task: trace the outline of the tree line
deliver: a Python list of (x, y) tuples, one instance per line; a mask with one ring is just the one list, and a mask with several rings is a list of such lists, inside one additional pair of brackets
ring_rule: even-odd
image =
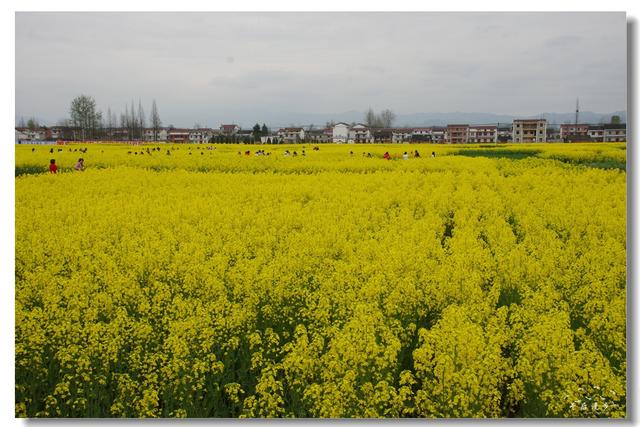
[[(62, 136), (65, 140), (74, 138), (89, 139), (111, 138), (129, 140), (138, 140), (145, 139), (145, 129), (150, 128), (153, 132), (153, 140), (157, 140), (162, 124), (155, 98), (152, 102), (148, 120), (140, 99), (139, 98), (137, 109), (132, 99), (130, 105), (126, 103), (124, 111), (118, 114), (107, 107), (106, 115), (99, 109), (93, 97), (82, 94), (73, 99), (70, 106), (70, 118), (59, 121), (57, 125), (68, 128), (75, 128), (80, 135), (68, 129)], [(392, 110), (386, 109), (377, 114), (370, 107), (364, 117), (365, 124), (371, 128), (388, 128), (392, 126), (396, 116)], [(260, 126), (257, 122), (252, 129), (252, 136), (254, 141), (259, 141), (261, 137), (269, 136), (269, 130), (265, 123)], [(23, 117), (17, 126), (33, 130), (40, 127), (36, 118), (31, 117), (26, 124)], [(226, 135), (223, 141), (216, 142), (233, 142), (247, 139)], [(327, 127), (333, 126), (335, 122), (327, 122)], [(196, 124), (194, 128), (200, 128), (200, 124)], [(314, 125), (310, 125), (308, 131), (312, 129)], [(174, 128), (171, 124), (168, 128)]]
[[(125, 111), (118, 114), (108, 107), (105, 115), (97, 108), (96, 101), (89, 95), (80, 95), (72, 100), (69, 112), (71, 117), (59, 121), (58, 125), (63, 127), (74, 128), (81, 133), (75, 136), (84, 139), (95, 139), (107, 137), (116, 137), (116, 131), (120, 132), (119, 138), (131, 140), (143, 139), (145, 129), (150, 127), (153, 131), (154, 139), (156, 139), (162, 124), (155, 99), (152, 102), (148, 120), (140, 99), (137, 108), (132, 100), (130, 105), (125, 105)], [(71, 131), (69, 135), (63, 135), (64, 138), (73, 137)], [(27, 126), (31, 127), (32, 118)]]

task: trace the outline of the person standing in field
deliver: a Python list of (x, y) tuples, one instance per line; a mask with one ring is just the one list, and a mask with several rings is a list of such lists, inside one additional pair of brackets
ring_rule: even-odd
[(51, 159), (50, 162), (49, 169), (50, 173), (56, 174), (57, 172), (57, 166), (55, 163), (55, 159)]
[(389, 160), (390, 160), (391, 157), (388, 151), (384, 153), (383, 158)]
[(415, 150), (414, 154), (414, 158), (419, 158), (420, 156), (419, 152), (417, 151), (419, 150)]
[(409, 156), (407, 152), (404, 152), (403, 154), (403, 158), (404, 160), (408, 160), (409, 158)]
[(434, 158), (436, 157), (436, 153), (434, 152), (432, 152), (431, 157)]
[(75, 164), (74, 169), (77, 171), (83, 171), (85, 168), (84, 164), (84, 160), (83, 158), (79, 158), (78, 162)]

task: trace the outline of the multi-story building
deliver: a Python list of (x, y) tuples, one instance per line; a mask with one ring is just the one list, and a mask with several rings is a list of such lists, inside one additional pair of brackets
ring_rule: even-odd
[(169, 128), (167, 134), (167, 140), (171, 142), (178, 143), (185, 143), (189, 142), (189, 138), (190, 130), (181, 128)]
[(432, 127), (418, 127), (412, 129), (411, 142), (432, 142)]
[(624, 142), (627, 140), (626, 129), (626, 124), (607, 124), (602, 127), (604, 127), (603, 142)]
[(341, 122), (334, 125), (332, 131), (332, 141), (335, 143), (345, 143), (348, 141), (349, 133), (349, 125), (343, 122)]
[(549, 142), (559, 142), (563, 141), (561, 137), (560, 136), (560, 127), (555, 125), (547, 125), (546, 132), (546, 141)]
[(413, 133), (413, 128), (393, 128), (392, 131), (392, 143), (403, 143), (411, 141)]
[(323, 131), (325, 141), (328, 142), (332, 142), (333, 140), (333, 128), (331, 127), (326, 127)]
[(560, 140), (567, 142), (570, 141), (586, 141), (588, 138), (589, 124), (560, 124)]
[(370, 131), (368, 127), (362, 124), (358, 124), (351, 126), (348, 130), (348, 143), (364, 143), (371, 142), (371, 135)]
[(390, 128), (378, 128), (373, 131), (373, 136), (374, 142), (380, 143), (384, 142), (388, 142), (392, 141), (393, 135), (393, 130)]
[(604, 140), (604, 126), (602, 125), (590, 125), (588, 128), (587, 135), (590, 141), (599, 142), (605, 141)]
[(467, 143), (469, 139), (469, 124), (449, 124), (447, 127), (447, 139), (449, 143), (454, 144), (460, 144)]
[(512, 141), (525, 143), (534, 142), (546, 142), (546, 119), (518, 119), (513, 121), (512, 132)]
[(30, 140), (31, 134), (30, 136), (29, 131), (27, 128), (17, 127), (15, 129), (15, 141), (23, 141)]
[(144, 139), (147, 141), (153, 141), (166, 142), (168, 137), (168, 129), (166, 128), (158, 128), (156, 136), (153, 128), (146, 128), (144, 132)]
[(224, 134), (228, 136), (230, 135), (234, 135), (241, 130), (240, 126), (235, 124), (221, 124), (219, 130)]
[[(316, 143), (326, 143), (331, 141), (331, 128), (327, 129), (313, 129), (305, 131), (305, 137), (308, 141)], [(326, 131), (329, 130), (329, 132)]]
[(51, 131), (47, 129), (41, 128), (31, 129), (23, 127), (15, 127), (15, 141), (43, 141), (51, 138)]
[(510, 142), (512, 139), (512, 127), (508, 126), (497, 127), (497, 136), (498, 142), (507, 143), (505, 142)]
[(431, 128), (431, 142), (434, 143), (444, 143), (446, 140), (446, 128), (442, 127), (435, 126)]
[(497, 125), (469, 125), (468, 142), (471, 143), (493, 143), (497, 142), (498, 133), (497, 132)]
[(199, 128), (195, 129), (191, 129), (189, 132), (189, 141), (197, 143), (204, 143), (209, 142), (213, 135), (212, 129), (206, 128)]
[(302, 141), (305, 139), (305, 132), (303, 128), (299, 127), (289, 127), (287, 128), (283, 128), (278, 131), (278, 135), (283, 143), (294, 143)]

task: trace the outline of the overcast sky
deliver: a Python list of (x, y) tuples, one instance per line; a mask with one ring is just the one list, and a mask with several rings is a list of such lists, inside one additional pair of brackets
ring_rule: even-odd
[(343, 111), (390, 108), (400, 115), (421, 112), (485, 112), (520, 115), (573, 111), (577, 95), (584, 111), (607, 112), (626, 109), (626, 19), (624, 13), (126, 13), (57, 13), (16, 13), (16, 118), (33, 116), (50, 125), (67, 116), (71, 100), (80, 93), (93, 96), (101, 110), (123, 111), (126, 103), (142, 101), (147, 114), (155, 97), (164, 125), (190, 126), (196, 123), (216, 127), (222, 122), (233, 121), (246, 125), (276, 115), (286, 122), (287, 113), (339, 113)]

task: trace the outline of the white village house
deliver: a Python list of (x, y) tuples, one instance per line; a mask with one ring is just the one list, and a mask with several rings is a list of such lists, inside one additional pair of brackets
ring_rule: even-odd
[(364, 125), (359, 123), (349, 127), (348, 130), (348, 136), (347, 143), (362, 143), (373, 142), (372, 136), (370, 131), (368, 127)]
[[(157, 136), (156, 140), (160, 142), (167, 142), (168, 132), (167, 128), (159, 128), (157, 132)], [(154, 129), (148, 128), (144, 130), (144, 137), (145, 141), (154, 141)]]
[(303, 128), (299, 127), (290, 127), (286, 128), (283, 128), (279, 130), (277, 134), (280, 139), (283, 143), (294, 143), (304, 141), (305, 137), (305, 132)]
[(349, 134), (349, 124), (342, 122), (333, 125), (332, 138), (333, 143), (344, 143), (348, 142)]

